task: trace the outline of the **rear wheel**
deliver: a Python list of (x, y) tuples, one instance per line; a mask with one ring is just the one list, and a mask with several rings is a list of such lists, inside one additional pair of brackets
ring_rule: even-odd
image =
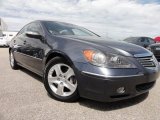
[(9, 55), (10, 65), (12, 69), (18, 69), (19, 67), (17, 64), (17, 63), (14, 58), (13, 52), (11, 51)]
[(74, 71), (72, 67), (65, 61), (61, 58), (60, 57), (56, 57), (49, 61), (49, 62), (46, 66), (44, 78), (44, 84), (46, 89), (51, 96), (61, 101), (64, 101), (69, 102), (77, 100), (79, 96), (78, 93), (77, 86), (78, 88), (77, 80), (76, 80)]

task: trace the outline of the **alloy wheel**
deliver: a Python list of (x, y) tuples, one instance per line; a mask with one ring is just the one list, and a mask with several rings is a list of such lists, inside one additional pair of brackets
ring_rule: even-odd
[(69, 96), (73, 94), (77, 88), (77, 80), (75, 79), (75, 75), (73, 69), (69, 66), (65, 64), (59, 63), (60, 64), (55, 64), (55, 65), (51, 67), (48, 73), (48, 82), (51, 89), (54, 93), (60, 96), (65, 97)]

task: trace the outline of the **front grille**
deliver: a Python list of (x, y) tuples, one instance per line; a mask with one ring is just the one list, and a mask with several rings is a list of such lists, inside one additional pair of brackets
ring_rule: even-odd
[(140, 64), (144, 67), (156, 67), (154, 60), (155, 59), (151, 56), (147, 57), (138, 57), (137, 59)]

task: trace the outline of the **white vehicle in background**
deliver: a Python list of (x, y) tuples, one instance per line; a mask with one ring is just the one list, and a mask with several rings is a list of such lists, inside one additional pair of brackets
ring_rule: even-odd
[[(7, 31), (3, 31), (3, 42), (6, 44), (2, 46), (9, 46), (9, 44), (11, 40), (17, 33), (18, 32)], [(1, 44), (0, 43), (0, 45), (1, 45)]]
[(4, 37), (0, 37), (0, 46), (8, 46), (7, 42), (4, 40)]

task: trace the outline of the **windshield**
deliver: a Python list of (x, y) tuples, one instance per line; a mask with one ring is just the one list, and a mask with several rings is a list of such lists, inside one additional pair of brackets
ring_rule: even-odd
[(58, 22), (46, 21), (48, 22), (44, 22), (44, 24), (47, 29), (51, 34), (56, 35), (68, 35), (83, 36), (99, 36), (90, 31), (84, 28), (74, 25), (65, 23)]

